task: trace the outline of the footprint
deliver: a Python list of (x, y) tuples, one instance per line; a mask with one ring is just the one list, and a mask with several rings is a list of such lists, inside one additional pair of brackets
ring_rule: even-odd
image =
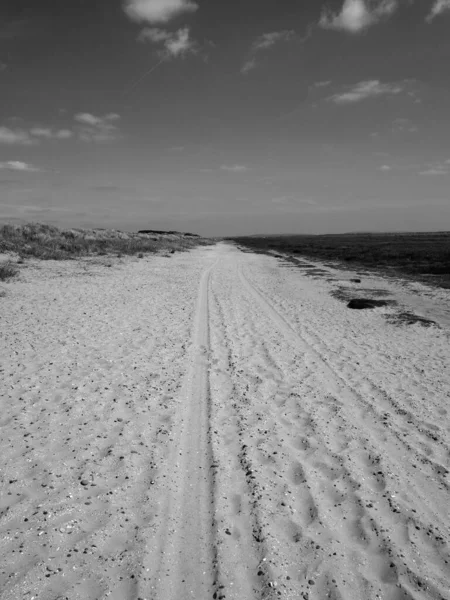
[(295, 485), (299, 485), (307, 482), (304, 472), (303, 468), (299, 462), (295, 461), (291, 466), (290, 475), (291, 482)]

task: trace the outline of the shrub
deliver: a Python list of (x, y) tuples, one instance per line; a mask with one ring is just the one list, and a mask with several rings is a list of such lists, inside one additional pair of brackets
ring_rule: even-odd
[(1, 281), (5, 281), (17, 275), (19, 271), (18, 270), (10, 261), (0, 263), (0, 279)]

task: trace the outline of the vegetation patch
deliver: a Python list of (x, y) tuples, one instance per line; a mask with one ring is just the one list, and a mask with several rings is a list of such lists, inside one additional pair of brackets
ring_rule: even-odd
[(213, 241), (194, 235), (173, 232), (155, 233), (133, 233), (110, 229), (62, 229), (48, 225), (36, 223), (31, 223), (24, 225), (5, 225), (0, 228), (0, 252), (10, 252), (19, 254), (22, 258), (27, 257), (33, 257), (46, 260), (65, 260), (94, 255), (130, 255), (149, 254), (159, 252), (185, 251), (200, 245), (210, 245)]
[(415, 314), (410, 312), (399, 312), (386, 317), (389, 323), (397, 326), (418, 324), (424, 327), (429, 327), (433, 326), (439, 328), (439, 324), (432, 320)]
[(7, 281), (7, 280), (12, 278), (17, 275), (19, 271), (15, 265), (10, 261), (6, 261), (2, 263), (0, 263), (0, 281)]
[(348, 302), (353, 296), (355, 292), (352, 288), (339, 287), (335, 289), (330, 291), (330, 295), (336, 299), (343, 302)]

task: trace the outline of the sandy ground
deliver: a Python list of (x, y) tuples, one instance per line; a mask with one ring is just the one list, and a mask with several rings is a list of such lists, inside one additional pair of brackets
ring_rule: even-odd
[[(256, 600), (282, 598), (312, 600), (447, 600), (450, 596), (450, 518), (449, 327), (446, 321), (450, 292), (427, 289), (412, 290), (379, 280), (369, 283), (389, 288), (406, 302), (408, 295), (439, 321), (442, 328), (396, 327), (386, 321), (387, 308), (354, 312), (327, 293), (336, 283), (304, 276), (302, 272), (271, 257), (242, 252), (226, 243), (177, 255), (108, 262), (28, 263), (18, 280), (2, 284), (1, 310), (0, 501), (0, 599), (93, 600), (108, 598), (116, 600)], [(348, 273), (333, 272), (333, 278), (348, 279)]]

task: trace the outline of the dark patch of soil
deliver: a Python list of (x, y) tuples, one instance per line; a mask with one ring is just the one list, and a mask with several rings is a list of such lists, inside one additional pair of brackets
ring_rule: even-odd
[(384, 306), (391, 304), (389, 301), (382, 300), (378, 300), (366, 298), (358, 298), (354, 299), (351, 299), (347, 305), (351, 309), (359, 309), (357, 310), (366, 309), (371, 309)]

